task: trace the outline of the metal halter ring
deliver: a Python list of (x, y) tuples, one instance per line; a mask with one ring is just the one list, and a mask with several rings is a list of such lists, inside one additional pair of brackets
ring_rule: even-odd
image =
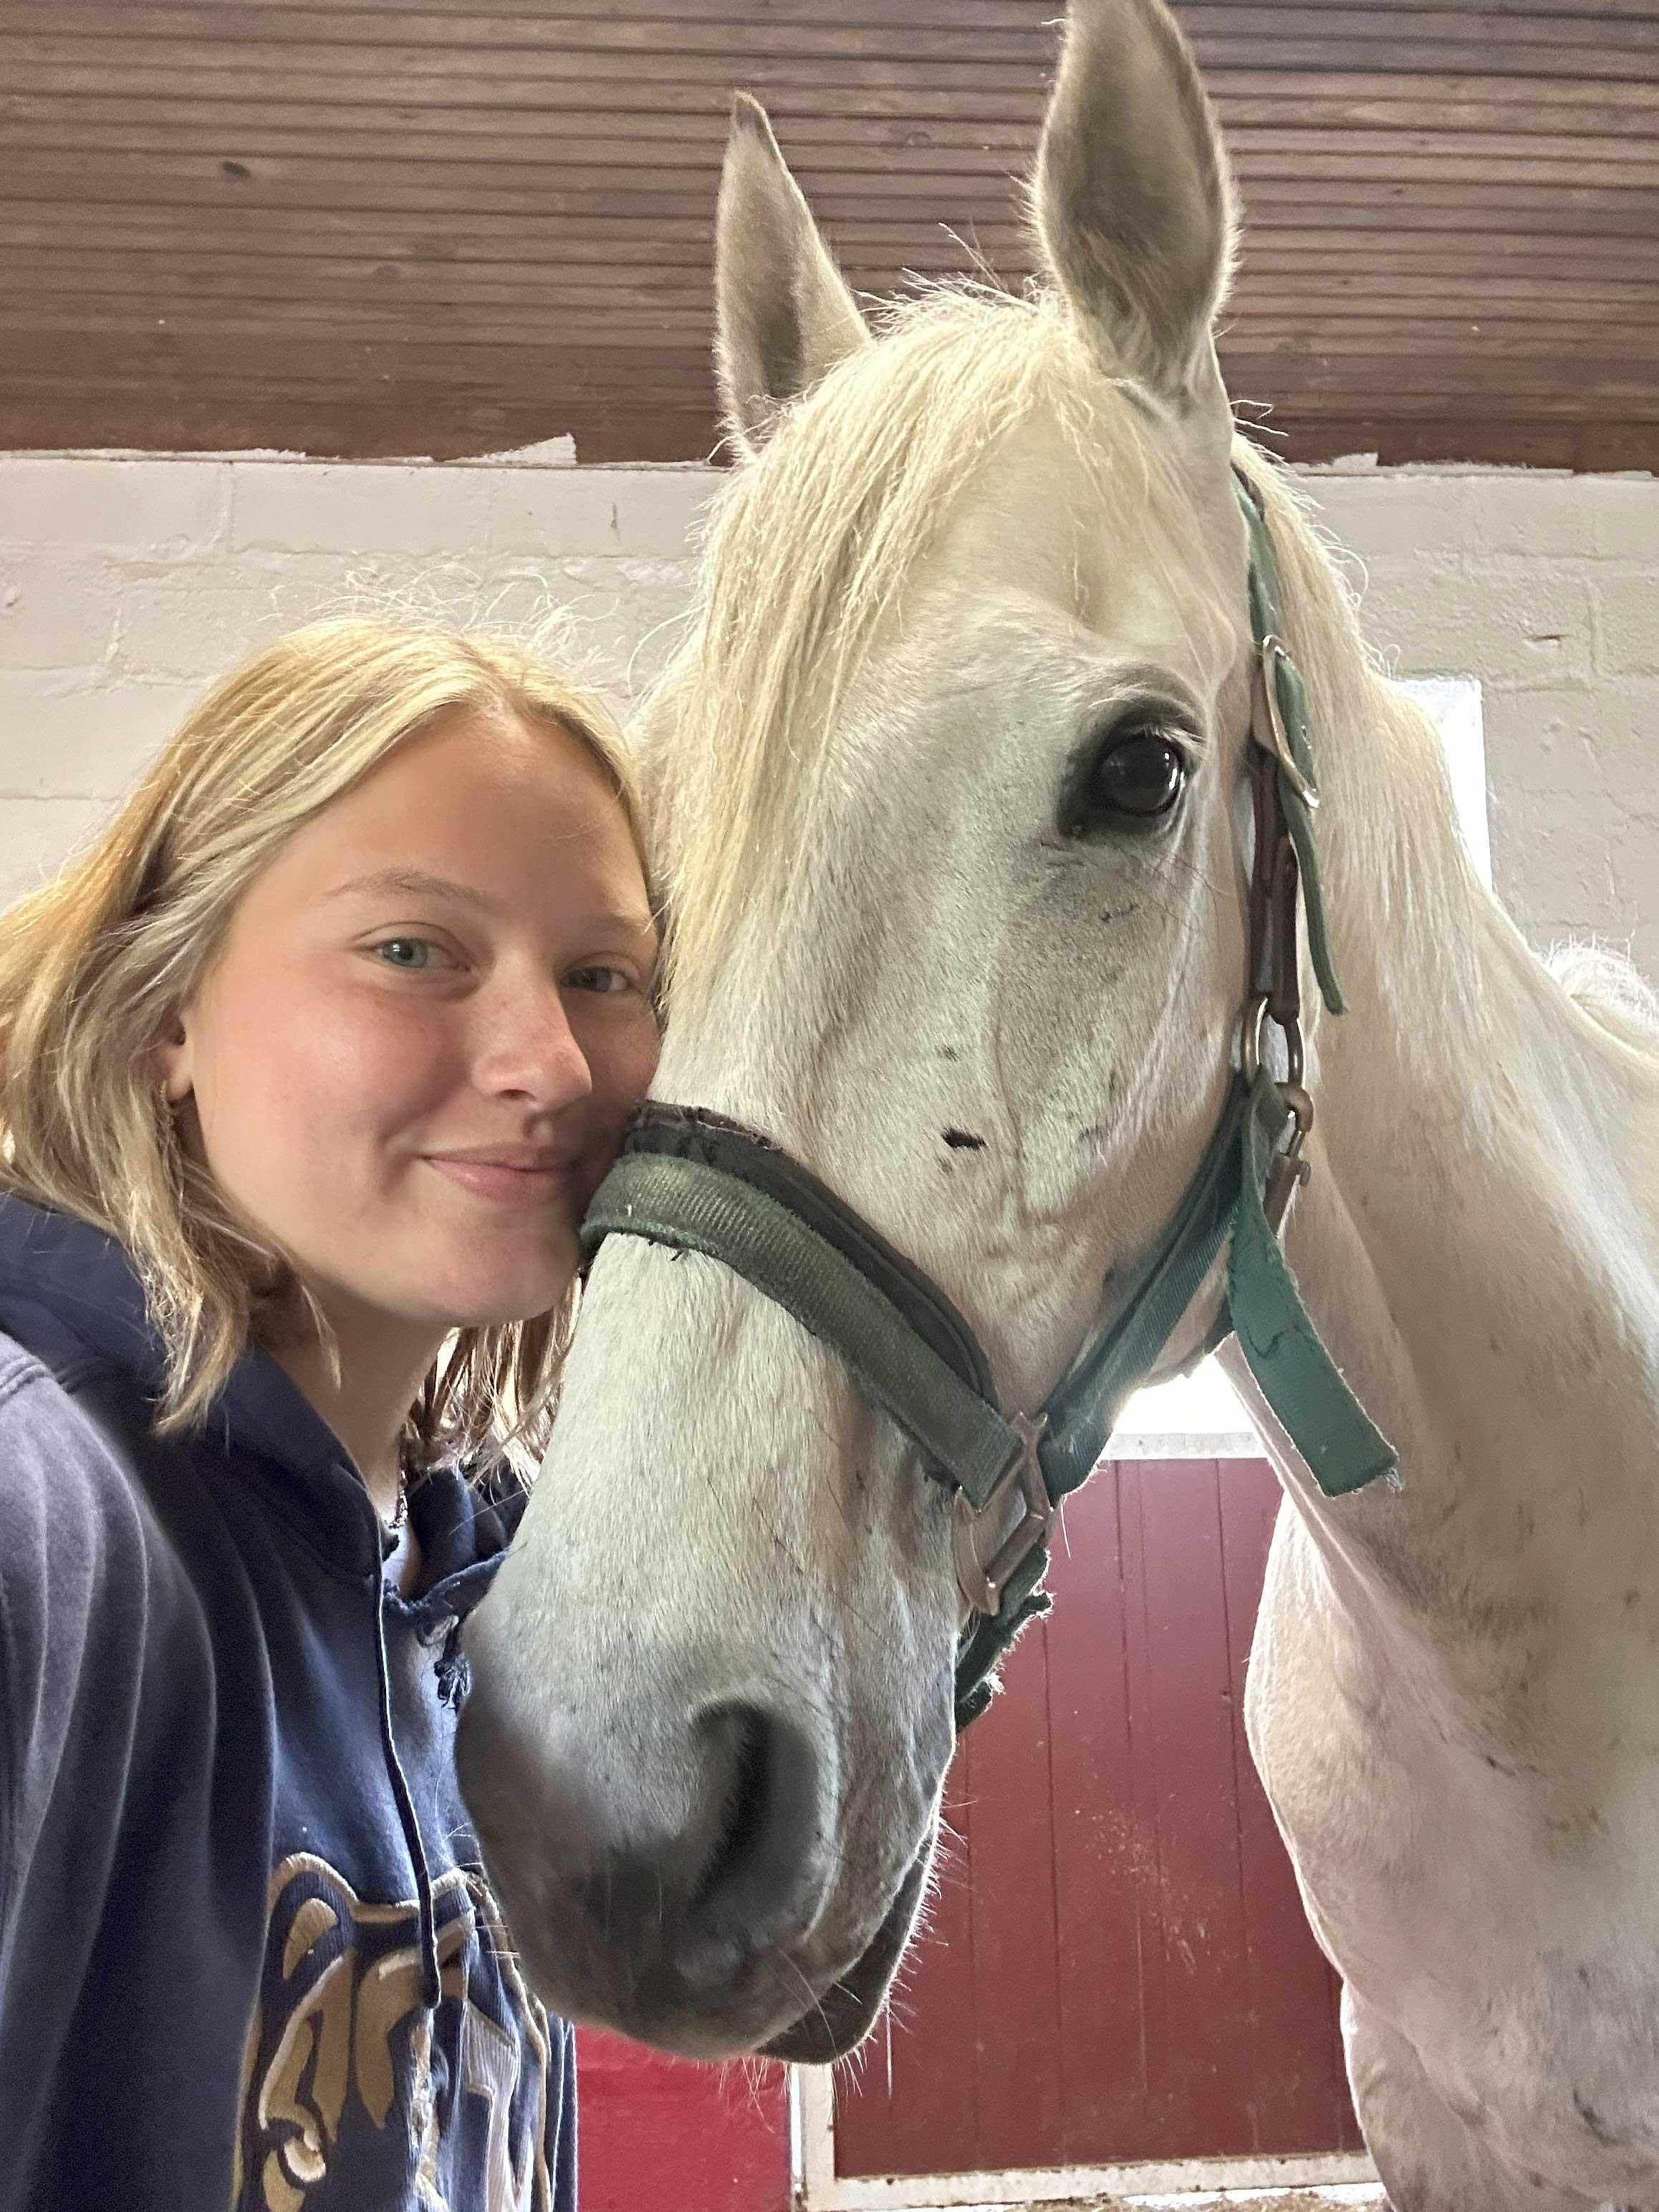
[[(1056, 1512), (1038, 1460), (1037, 1445), (1047, 1418), (1014, 1414), (1009, 1423), (1020, 1437), (1022, 1449), (999, 1478), (981, 1508), (975, 1509), (965, 1492), (958, 1488), (952, 1504), (952, 1552), (957, 1579), (963, 1597), (976, 1612), (994, 1617), (1000, 1610), (1003, 1589), (1016, 1568), (1036, 1545), (1046, 1542)], [(1017, 1486), (1024, 1510), (1010, 1533), (988, 1560), (982, 1547), (994, 1539), (994, 1528), (987, 1526), (1008, 1496), (1011, 1486)]]
[(1282, 718), (1278, 693), (1279, 663), (1294, 665), (1287, 648), (1277, 635), (1270, 632), (1261, 641), (1260, 650), (1261, 684), (1268, 728), (1273, 742), (1269, 749), (1303, 802), (1310, 809), (1317, 809), (1320, 795), (1317, 784), (1296, 760)]
[[(1265, 1024), (1270, 1017), (1270, 999), (1267, 994), (1258, 994), (1249, 1001), (1243, 1019), (1241, 1035), (1241, 1065), (1245, 1083), (1251, 1085), (1264, 1065)], [(1276, 1023), (1285, 1042), (1287, 1072), (1280, 1090), (1302, 1090), (1305, 1070), (1304, 1042), (1299, 1022), (1293, 1020), (1287, 1024)]]

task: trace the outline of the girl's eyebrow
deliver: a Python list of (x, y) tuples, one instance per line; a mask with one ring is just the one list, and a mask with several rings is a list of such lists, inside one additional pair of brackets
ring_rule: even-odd
[(501, 902), (482, 890), (428, 872), (393, 867), (340, 884), (326, 895), (331, 899), (356, 892), (380, 894), (394, 892), (419, 896), (447, 897), (482, 913), (498, 915), (502, 911)]
[[(495, 918), (507, 912), (501, 901), (479, 888), (426, 871), (393, 867), (338, 884), (325, 896), (331, 899), (354, 893), (389, 894), (448, 898), (475, 911)], [(655, 935), (655, 923), (647, 908), (610, 908), (585, 917), (583, 926), (600, 929), (618, 928), (639, 938)]]

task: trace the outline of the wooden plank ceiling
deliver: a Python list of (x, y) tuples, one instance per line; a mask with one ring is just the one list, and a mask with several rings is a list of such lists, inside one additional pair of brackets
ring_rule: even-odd
[[(189, 448), (264, 446), (349, 455), (483, 453), (571, 432), (584, 461), (702, 458), (717, 438), (708, 368), (711, 219), (730, 88), (759, 94), (854, 285), (875, 292), (969, 264), (964, 240), (1009, 283), (1030, 269), (1014, 179), (1027, 167), (1056, 49), (1057, 0), (4, 0), (0, 8), (0, 443)], [(1188, 1), (1180, 9), (1224, 117), (1249, 224), (1223, 350), (1231, 389), (1257, 407), (1292, 458), (1376, 449), (1386, 459), (1483, 459), (1604, 467), (1659, 465), (1659, 0), (1518, 0), (1483, 9), (1444, 0)]]

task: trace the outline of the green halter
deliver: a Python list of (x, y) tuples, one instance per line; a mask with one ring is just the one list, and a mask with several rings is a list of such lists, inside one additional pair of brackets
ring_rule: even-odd
[[(1309, 1172), (1302, 1152), (1313, 1109), (1302, 1082), (1296, 918), (1304, 912), (1310, 960), (1330, 1013), (1344, 1011), (1328, 942), (1311, 812), (1318, 802), (1304, 686), (1279, 637), (1278, 571), (1263, 514), (1243, 476), (1235, 479), (1251, 538), (1249, 599), (1257, 665), (1250, 760), (1257, 839), (1249, 904), (1253, 994), (1244, 1017), (1241, 1060), (1217, 1129), (1176, 1212), (1134, 1273), (1115, 1313), (1031, 1417), (1004, 1412), (975, 1331), (936, 1285), (807, 1170), (757, 1133), (702, 1110), (653, 1102), (642, 1109), (580, 1232), (590, 1257), (608, 1234), (627, 1234), (722, 1261), (838, 1353), (866, 1398), (893, 1419), (917, 1446), (927, 1474), (956, 1489), (955, 1548), (958, 1579), (976, 1615), (958, 1646), (956, 1692), (959, 1727), (989, 1702), (992, 1670), (1025, 1622), (1048, 1605), (1040, 1590), (1054, 1511), (1100, 1460), (1126, 1401), (1146, 1381), (1227, 1245), (1225, 1279), (1218, 1321), (1191, 1364), (1234, 1333), (1264, 1396), (1328, 1498), (1395, 1474), (1395, 1455), (1343, 1380), (1304, 1306), (1276, 1233), (1293, 1188)], [(1262, 1057), (1263, 1027), (1271, 1019), (1286, 1044), (1289, 1079), (1275, 1079)]]

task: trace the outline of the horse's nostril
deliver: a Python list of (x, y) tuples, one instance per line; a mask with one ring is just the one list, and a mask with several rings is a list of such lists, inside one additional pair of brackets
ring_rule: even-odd
[(806, 1731), (775, 1712), (738, 1702), (709, 1709), (699, 1717), (696, 1727), (706, 1747), (709, 1849), (688, 1906), (688, 1917), (709, 1933), (754, 1935), (759, 1928), (789, 1905), (814, 1872), (820, 1828), (816, 1753)]
[(463, 1718), (457, 1754), (463, 1783), (496, 1893), (539, 1993), (557, 2009), (607, 2020), (633, 2033), (692, 2014), (711, 1993), (747, 1988), (749, 2003), (774, 2003), (775, 1959), (811, 1927), (823, 1905), (835, 1770), (833, 1745), (817, 1741), (809, 1710), (794, 1717), (755, 1698), (697, 1704), (660, 1694), (650, 1707), (603, 1715), (566, 1705), (532, 1706), (516, 1681), (481, 1667)]
[(751, 1708), (734, 1705), (703, 1716), (698, 1728), (709, 1753), (708, 1794), (714, 1813), (712, 1848), (689, 1905), (696, 1912), (715, 1892), (738, 1876), (763, 1836), (768, 1780), (767, 1723), (763, 1715)]

